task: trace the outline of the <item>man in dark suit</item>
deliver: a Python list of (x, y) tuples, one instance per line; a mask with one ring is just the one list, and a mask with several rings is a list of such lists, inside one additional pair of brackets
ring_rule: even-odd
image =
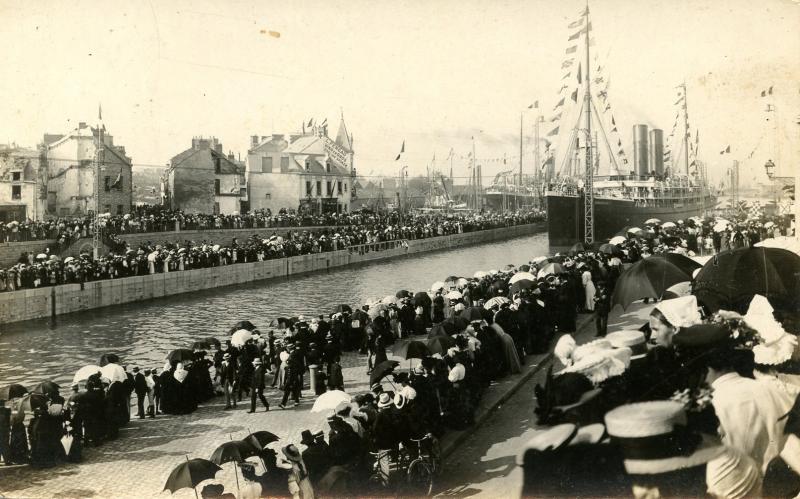
[(138, 412), (137, 416), (141, 419), (145, 419), (145, 410), (144, 403), (148, 389), (146, 380), (144, 375), (140, 372), (139, 367), (135, 367), (132, 369), (133, 373), (133, 382), (134, 388), (137, 398), (137, 404)]
[(262, 362), (260, 357), (256, 357), (253, 362), (254, 369), (253, 374), (251, 392), (251, 407), (248, 413), (254, 413), (256, 406), (256, 398), (258, 397), (264, 406), (266, 411), (269, 411), (269, 404), (264, 395), (265, 381), (265, 367)]
[(237, 378), (236, 365), (235, 361), (231, 358), (231, 354), (227, 352), (223, 354), (221, 364), (219, 370), (220, 378), (220, 382), (225, 394), (226, 401), (225, 410), (230, 409), (237, 406), (237, 401), (235, 391), (235, 383)]

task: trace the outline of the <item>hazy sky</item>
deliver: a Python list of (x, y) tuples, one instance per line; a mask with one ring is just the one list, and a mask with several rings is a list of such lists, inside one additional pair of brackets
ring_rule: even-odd
[[(434, 152), (441, 161), (452, 147), (465, 156), (474, 135), (478, 158), (517, 157), (520, 112), (537, 99), (548, 118), (557, 99), (570, 24), (586, 3), (569, 0), (381, 0), (231, 1), (71, 1), (42, 0), (35, 2), (0, 2), (3, 77), (0, 81), (0, 140), (34, 146), (45, 132), (63, 133), (80, 121), (95, 122), (99, 101), (107, 128), (138, 165), (161, 165), (189, 146), (192, 135), (217, 136), (229, 150), (245, 155), (250, 135), (293, 132), (312, 116), (320, 121), (327, 117), (335, 135), (341, 109), (355, 139), (356, 165), (360, 173), (395, 174), (400, 166), (394, 160), (402, 141), (406, 140), (406, 160), (412, 173), (424, 172)], [(790, 0), (595, 0), (590, 3), (597, 53), (611, 83), (609, 93), (625, 149), (631, 158), (632, 125), (641, 122), (670, 131), (675, 113), (675, 85), (687, 81), (691, 125), (700, 129), (700, 159), (708, 162), (712, 175), (720, 176), (735, 157), (745, 162), (745, 171), (762, 174), (765, 159), (777, 157), (785, 175), (798, 163), (800, 88), (800, 4)], [(773, 85), (782, 138), (779, 153), (774, 151), (775, 133), (766, 131), (761, 90)], [(504, 169), (502, 162), (486, 162), (485, 176)], [(533, 111), (525, 111), (525, 135), (532, 135)], [(526, 142), (526, 171), (532, 168), (532, 148)], [(464, 160), (455, 161), (455, 175), (465, 175)], [(720, 149), (731, 143), (732, 156), (719, 156)], [(761, 139), (753, 159), (746, 158)], [(505, 169), (518, 167), (515, 158)]]

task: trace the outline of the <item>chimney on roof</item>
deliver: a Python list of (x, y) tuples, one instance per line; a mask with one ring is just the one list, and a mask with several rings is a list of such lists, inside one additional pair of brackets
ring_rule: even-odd
[(235, 156), (232, 151), (229, 151), (228, 156), (227, 156), (230, 161), (234, 161), (235, 160)]
[(251, 138), (251, 147), (253, 147), (253, 148), (257, 146), (259, 142), (259, 137), (256, 135), (252, 135)]
[(88, 125), (84, 122), (79, 122), (78, 128), (81, 129), (88, 127), (86, 126)]

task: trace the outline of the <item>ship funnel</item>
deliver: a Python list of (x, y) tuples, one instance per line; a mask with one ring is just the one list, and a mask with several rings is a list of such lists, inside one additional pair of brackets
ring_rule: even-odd
[(635, 174), (639, 176), (646, 176), (649, 174), (648, 155), (648, 126), (643, 124), (638, 124), (633, 126), (634, 169)]
[(652, 129), (649, 133), (649, 167), (651, 172), (655, 172), (656, 175), (663, 175), (664, 171), (664, 163), (663, 158), (664, 152), (663, 131), (659, 129)]

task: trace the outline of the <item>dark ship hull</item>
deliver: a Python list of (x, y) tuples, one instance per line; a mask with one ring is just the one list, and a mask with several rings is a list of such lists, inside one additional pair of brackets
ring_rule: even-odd
[[(633, 200), (621, 198), (594, 198), (594, 241), (608, 240), (625, 227), (643, 227), (646, 220), (657, 217), (661, 222), (683, 220), (693, 216), (701, 216), (714, 208), (716, 201), (714, 197), (708, 196), (704, 198), (693, 198), (659, 206), (638, 206)], [(580, 241), (584, 241), (585, 222), (584, 217), (584, 197), (549, 193), (546, 197), (549, 241), (550, 247), (556, 251), (566, 249)]]

